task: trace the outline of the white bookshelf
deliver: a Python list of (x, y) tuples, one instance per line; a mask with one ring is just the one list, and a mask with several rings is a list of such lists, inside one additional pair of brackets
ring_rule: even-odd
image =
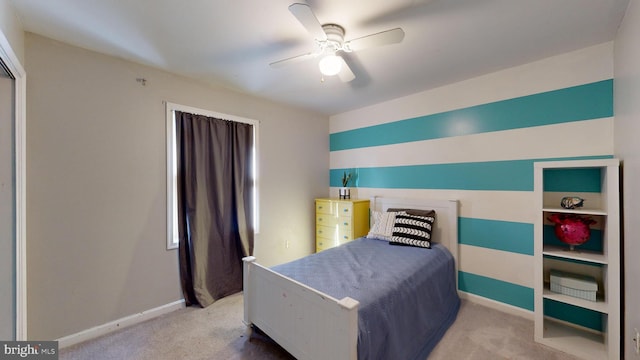
[[(620, 275), (620, 246), (619, 159), (604, 159), (597, 160), (554, 161), (534, 163), (534, 190), (536, 205), (536, 221), (534, 225), (534, 301), (535, 341), (579, 357), (585, 359), (620, 359)], [(577, 214), (594, 218), (598, 222), (591, 227), (600, 230), (602, 235), (602, 244), (594, 250), (584, 250), (579, 245), (575, 251), (569, 251), (567, 246), (545, 237), (544, 227), (551, 224), (545, 219), (552, 213)], [(590, 301), (549, 291), (549, 272), (551, 268), (576, 273), (594, 275), (599, 286), (596, 301)], [(549, 316), (545, 310), (545, 301), (569, 305), (571, 309), (585, 309), (601, 314), (602, 328), (596, 330)], [(587, 169), (590, 175), (599, 174), (600, 191), (571, 191), (571, 184), (579, 184), (580, 178), (572, 177), (561, 191), (545, 190), (545, 171), (553, 171), (561, 184), (563, 170), (571, 171)], [(563, 196), (578, 196), (585, 199), (584, 207), (573, 209), (564, 209), (559, 205)]]

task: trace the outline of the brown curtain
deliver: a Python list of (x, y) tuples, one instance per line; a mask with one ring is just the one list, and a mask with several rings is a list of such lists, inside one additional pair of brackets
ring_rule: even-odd
[(253, 125), (176, 111), (177, 187), (180, 271), (182, 288), (187, 305), (198, 304), (204, 308), (218, 299), (242, 291), (242, 258), (253, 253), (254, 232), (253, 215), (253, 180), (252, 169)]

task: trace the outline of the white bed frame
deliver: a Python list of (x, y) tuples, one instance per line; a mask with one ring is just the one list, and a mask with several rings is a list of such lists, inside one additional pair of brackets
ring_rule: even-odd
[[(248, 326), (255, 325), (299, 360), (357, 359), (358, 313), (358, 301), (348, 297), (337, 299), (273, 271), (257, 263), (254, 256), (243, 258), (244, 264), (244, 323)], [(371, 201), (371, 211), (385, 211), (389, 208), (434, 209), (436, 213), (436, 224), (432, 239), (448, 247), (458, 265), (458, 200), (443, 200), (405, 199), (373, 197)]]

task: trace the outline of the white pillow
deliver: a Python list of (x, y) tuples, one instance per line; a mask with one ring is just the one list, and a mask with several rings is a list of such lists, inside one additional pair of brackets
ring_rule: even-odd
[(395, 222), (395, 219), (397, 212), (384, 212), (372, 211), (372, 218), (373, 224), (366, 238), (373, 238), (385, 240), (390, 241), (393, 234), (393, 230)]

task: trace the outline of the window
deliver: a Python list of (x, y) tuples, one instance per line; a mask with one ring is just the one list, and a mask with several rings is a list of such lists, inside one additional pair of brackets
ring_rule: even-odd
[(166, 118), (167, 180), (167, 249), (176, 249), (178, 246), (177, 205), (177, 162), (175, 116), (175, 111), (179, 111), (203, 115), (216, 118), (246, 123), (253, 125), (254, 136), (253, 153), (253, 174), (254, 178), (253, 197), (253, 213), (255, 232), (259, 232), (258, 201), (258, 169), (257, 167), (258, 133), (259, 122), (255, 120), (224, 114), (166, 102)]

